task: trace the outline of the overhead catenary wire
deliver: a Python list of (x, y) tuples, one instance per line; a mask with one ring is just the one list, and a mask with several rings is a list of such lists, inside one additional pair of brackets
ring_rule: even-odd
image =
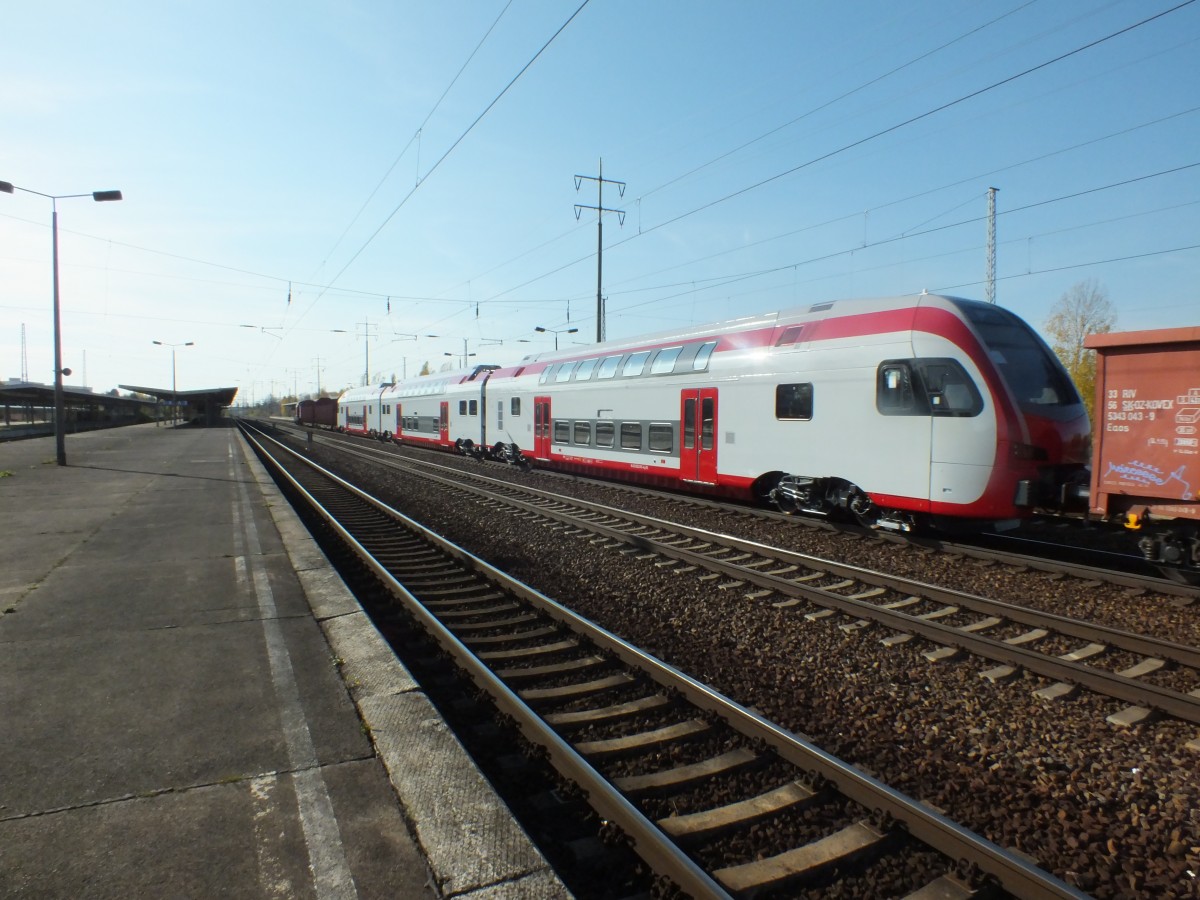
[[(581, 4), (529, 60), (524, 65), (485, 108), (444, 152), (417, 183), (401, 200), (359, 247), (330, 281), (331, 286), (336, 283), (345, 272), (358, 258), (415, 193), (453, 152), (524, 74), (562, 33), (588, 4), (591, 0), (584, 0)], [(322, 291), (309, 305), (300, 318), (303, 319), (326, 292)]]

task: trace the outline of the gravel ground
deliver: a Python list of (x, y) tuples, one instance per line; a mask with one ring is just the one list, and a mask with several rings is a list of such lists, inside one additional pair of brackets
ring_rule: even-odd
[[(838, 617), (806, 622), (804, 604), (782, 611), (684, 575), (679, 577), (551, 529), (513, 520), (469, 500), (453, 500), (428, 481), (352, 463), (318, 446), (313, 455), (334, 470), (351, 472), (392, 505), (623, 637), (916, 798), (931, 804), (998, 844), (1022, 852), (1069, 883), (1098, 898), (1200, 897), (1200, 756), (1184, 746), (1198, 734), (1193, 725), (1166, 720), (1118, 730), (1104, 720), (1122, 705), (1084, 693), (1049, 704), (1031, 696), (1045, 681), (1025, 673), (996, 685), (979, 677), (991, 665), (969, 657), (931, 665), (919, 653), (930, 646), (919, 638), (889, 650), (878, 643), (888, 632), (875, 625), (849, 634), (837, 628)], [(849, 539), (817, 529), (785, 527), (630, 494), (600, 483), (568, 482), (467, 460), (437, 458), (491, 476), (513, 479), (608, 504), (910, 577), (1195, 645), (1200, 642), (1200, 604), (1184, 607), (1169, 599), (976, 563), (871, 540)], [(1162, 682), (1184, 691), (1200, 687), (1187, 676), (1168, 672)]]

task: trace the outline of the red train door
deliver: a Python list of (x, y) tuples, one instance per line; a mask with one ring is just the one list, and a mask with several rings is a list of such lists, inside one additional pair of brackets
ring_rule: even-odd
[(439, 441), (444, 445), (449, 445), (449, 402), (443, 400), (440, 404), (439, 427)]
[(549, 459), (551, 442), (551, 399), (547, 396), (534, 398), (534, 457), (540, 459)]
[(717, 388), (703, 388), (681, 390), (681, 414), (680, 477), (686, 481), (708, 484), (717, 484)]
[(399, 441), (403, 438), (404, 425), (403, 412), (403, 404), (396, 404), (396, 427), (394, 435), (396, 440)]

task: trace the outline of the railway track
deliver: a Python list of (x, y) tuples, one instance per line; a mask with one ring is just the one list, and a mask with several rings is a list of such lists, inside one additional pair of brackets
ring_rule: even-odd
[(1128, 704), (1108, 717), (1113, 724), (1131, 726), (1159, 713), (1200, 724), (1200, 649), (916, 581), (637, 514), (428, 461), (402, 457), (367, 445), (333, 442), (340, 451), (395, 469), (417, 472), (421, 478), (488, 503), (504, 503), (519, 516), (542, 518), (588, 539), (590, 548), (616, 550), (654, 563), (677, 574), (715, 580), (717, 589), (743, 592), (752, 601), (818, 619), (827, 618), (846, 632), (877, 624), (893, 631), (881, 643), (891, 648), (920, 636), (935, 645), (922, 653), (931, 663), (946, 660), (965, 652), (996, 663), (981, 674), (992, 682), (1010, 678), (1024, 669), (1051, 681), (1036, 692), (1047, 701), (1069, 696), (1081, 687)]
[[(1175, 597), (1182, 606), (1200, 601), (1200, 586), (1176, 571), (1172, 577), (1163, 577), (1160, 568), (1136, 555), (1089, 549), (1065, 538), (1073, 533), (1062, 527), (1063, 539), (1055, 541), (1018, 534), (982, 535), (971, 541), (913, 535), (898, 535), (886, 531), (866, 529), (854, 523), (786, 514), (772, 509), (665, 491), (621, 482), (605, 481), (549, 470), (538, 470), (538, 476), (574, 484), (582, 483), (617, 494), (650, 498), (692, 512), (709, 510), (751, 521), (763, 521), (782, 527), (816, 530), (894, 545), (926, 549), (956, 555), (966, 559), (999, 564), (1015, 569), (1043, 572), (1091, 582), (1110, 584), (1136, 592), (1146, 592)], [(375, 447), (375, 440), (284, 425), (284, 430), (301, 435), (313, 434), (316, 441), (332, 446), (342, 443), (362, 447)], [(405, 445), (405, 452), (414, 458), (431, 457), (443, 461), (454, 458), (443, 452)]]
[(433, 637), (534, 743), (542, 747), (558, 770), (583, 789), (598, 812), (619, 827), (648, 865), (696, 897), (746, 896), (795, 881), (825, 883), (850, 878), (863, 896), (966, 897), (987, 884), (1019, 897), (1082, 897), (1073, 888), (731, 701), (578, 616), (271, 440), (250, 439), (295, 495), (305, 496)]

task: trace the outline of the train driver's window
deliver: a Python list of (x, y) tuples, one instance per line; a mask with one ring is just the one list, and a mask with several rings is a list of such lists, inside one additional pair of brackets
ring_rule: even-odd
[(913, 388), (912, 375), (909, 364), (901, 362), (885, 362), (879, 366), (877, 380), (877, 408), (880, 413), (890, 415), (918, 414), (916, 395)]
[(600, 365), (596, 375), (597, 379), (609, 379), (615, 376), (621, 357), (619, 356), (611, 356), (604, 359)]
[(930, 410), (934, 416), (968, 417), (978, 415), (983, 409), (982, 399), (972, 379), (956, 359), (918, 359), (915, 366), (929, 400)]
[(460, 400), (459, 403), (459, 410), (458, 408), (459, 415), (467, 415), (467, 400)]
[(519, 416), (521, 413), (521, 399), (518, 397), (512, 397), (510, 405), (510, 413), (514, 416)]
[(813, 386), (811, 383), (781, 384), (776, 387), (776, 417), (781, 420), (811, 420), (813, 416)]

